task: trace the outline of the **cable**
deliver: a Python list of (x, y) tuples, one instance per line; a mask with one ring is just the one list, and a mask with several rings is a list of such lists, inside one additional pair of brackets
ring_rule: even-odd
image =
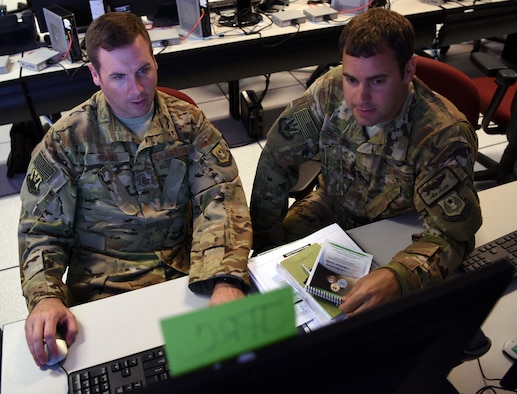
[(67, 35), (69, 43), (67, 50), (61, 57), (61, 60), (65, 60), (69, 56), (72, 46), (73, 42), (72, 39), (70, 31), (69, 33), (68, 31)]
[(201, 10), (201, 14), (200, 16), (194, 25), (188, 33), (184, 36), (180, 37), (180, 40), (184, 40), (190, 36), (200, 24), (205, 14), (205, 13), (204, 9)]
[(259, 97), (258, 100), (259, 103), (261, 104), (268, 90), (269, 85), (270, 81), (271, 73), (264, 75), (266, 79), (265, 87), (263, 91)]
[(293, 22), (292, 25), (297, 27), (297, 31), (288, 36), (284, 39), (274, 44), (263, 44), (264, 47), (271, 48), (278, 46), (283, 44), (299, 33), (300, 29), (300, 24), (296, 22)]
[[(486, 385), (477, 390), (475, 394), (482, 394), (490, 392), (495, 394), (496, 393), (495, 389), (502, 390), (513, 393), (517, 393), (517, 390), (511, 390), (505, 389), (499, 385), (500, 386), (490, 384), (486, 384)], [(476, 360), (482, 377), (485, 382), (499, 382), (502, 380), (499, 378), (489, 378), (485, 375), (479, 358)]]

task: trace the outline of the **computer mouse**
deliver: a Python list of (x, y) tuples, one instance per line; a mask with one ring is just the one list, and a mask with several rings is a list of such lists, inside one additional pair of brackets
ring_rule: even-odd
[(517, 360), (517, 337), (510, 337), (505, 343), (503, 347), (503, 352), (507, 355), (515, 360)]
[(44, 345), (45, 352), (49, 355), (49, 359), (48, 360), (47, 365), (54, 365), (62, 361), (67, 357), (68, 351), (68, 347), (65, 340), (57, 337), (56, 342), (59, 352), (59, 353), (58, 357), (50, 357), (46, 342)]

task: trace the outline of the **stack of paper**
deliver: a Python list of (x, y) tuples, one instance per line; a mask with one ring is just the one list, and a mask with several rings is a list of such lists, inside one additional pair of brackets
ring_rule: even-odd
[[(302, 239), (276, 248), (263, 253), (250, 259), (248, 266), (250, 275), (260, 292), (266, 292), (289, 285), (298, 296), (295, 300), (297, 323), (298, 327), (305, 323), (307, 330), (312, 330), (332, 322), (335, 317), (324, 315), (315, 305), (314, 297), (305, 291), (299, 281), (294, 280), (280, 268), (283, 261), (296, 261), (300, 256), (303, 260), (307, 259), (306, 270), (301, 269), (297, 271), (302, 277), (302, 283), (309, 276), (309, 272), (316, 259), (319, 251), (325, 240), (337, 243), (351, 250), (361, 251), (360, 247), (353, 241), (349, 235), (336, 224), (332, 224)], [(299, 253), (303, 253), (297, 257), (289, 258)]]

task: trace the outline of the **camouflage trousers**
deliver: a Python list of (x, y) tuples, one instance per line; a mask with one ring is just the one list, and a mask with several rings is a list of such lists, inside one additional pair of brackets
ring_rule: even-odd
[(330, 204), (326, 201), (323, 195), (322, 190), (318, 188), (310, 193), (302, 199), (294, 203), (289, 209), (282, 223), (282, 227), (284, 231), (284, 242), (291, 242), (304, 237), (333, 223), (337, 223), (345, 230), (355, 227), (356, 225), (352, 218), (338, 218), (332, 209)]
[(69, 284), (72, 300), (68, 300), (70, 305), (76, 305), (104, 298), (134, 290), (140, 289), (148, 286), (179, 278), (187, 275), (163, 263), (162, 264), (149, 270), (142, 270), (141, 272), (129, 273), (122, 273), (118, 275), (104, 275), (81, 283)]

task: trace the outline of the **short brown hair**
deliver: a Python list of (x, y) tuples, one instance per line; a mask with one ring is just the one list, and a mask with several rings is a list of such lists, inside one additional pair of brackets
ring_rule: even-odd
[(86, 32), (85, 40), (87, 55), (89, 59), (97, 71), (101, 70), (98, 58), (98, 52), (99, 48), (109, 51), (133, 43), (137, 36), (141, 35), (149, 45), (150, 54), (153, 54), (152, 44), (146, 28), (140, 17), (130, 12), (109, 12), (97, 18), (91, 23)]
[(403, 75), (405, 66), (414, 53), (414, 49), (415, 33), (410, 21), (399, 13), (382, 8), (372, 8), (366, 12), (352, 18), (345, 26), (341, 34), (339, 41), (339, 48), (341, 57), (345, 54), (355, 57), (363, 57), (367, 58), (383, 52), (387, 48), (391, 49), (394, 54), (402, 75)]

